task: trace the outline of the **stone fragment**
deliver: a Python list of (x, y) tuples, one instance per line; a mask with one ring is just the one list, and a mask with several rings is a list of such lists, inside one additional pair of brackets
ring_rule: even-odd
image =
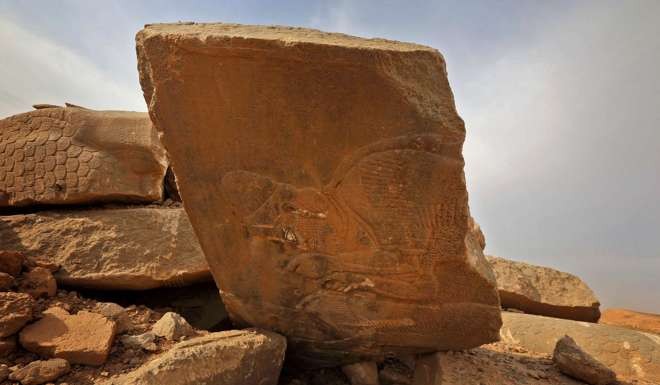
[(4, 292), (0, 292), (0, 338), (3, 338), (12, 335), (20, 330), (25, 324), (31, 320), (35, 303), (34, 299), (29, 295), (24, 293)]
[(70, 315), (66, 310), (55, 307), (44, 312), (44, 317), (38, 321), (26, 327), (20, 332), (19, 341), (23, 348), (34, 353), (49, 357), (63, 358), (74, 364), (101, 365), (106, 361), (115, 335), (116, 328), (114, 322), (101, 315), (85, 311), (80, 311), (74, 315)]
[(178, 314), (173, 312), (167, 312), (162, 316), (160, 320), (155, 323), (152, 328), (152, 332), (157, 336), (163, 337), (172, 341), (177, 341), (184, 337), (194, 336), (195, 332), (191, 325), (182, 317)]
[(138, 335), (125, 335), (120, 338), (120, 340), (124, 346), (135, 348), (143, 349), (149, 351), (156, 351), (159, 349), (155, 343), (156, 335), (152, 332), (146, 332)]
[(14, 277), (6, 273), (2, 272), (0, 272), (0, 290), (3, 291), (8, 290), (12, 287), (14, 286), (15, 282)]
[(599, 323), (630, 328), (657, 334), (660, 335), (660, 315), (656, 314), (637, 312), (632, 310), (622, 309), (606, 309), (600, 317)]
[(23, 274), (18, 284), (18, 290), (29, 294), (35, 298), (47, 297), (51, 297), (55, 295), (57, 290), (57, 284), (55, 279), (50, 271), (41, 267), (37, 267), (32, 270)]
[(94, 308), (94, 312), (102, 315), (116, 322), (117, 334), (120, 334), (132, 329), (132, 322), (130, 317), (126, 309), (119, 305), (115, 303), (109, 302), (98, 302)]
[(526, 313), (589, 322), (597, 322), (600, 316), (599, 308), (600, 304), (593, 292), (583, 281), (576, 276), (546, 267), (538, 266), (491, 256), (486, 256), (496, 276), (502, 307), (521, 310)]
[(147, 25), (136, 37), (141, 84), (152, 118), (172, 159), (182, 200), (195, 229), (232, 320), (239, 325), (252, 325), (284, 333), (291, 346), (292, 357), (323, 365), (345, 364), (392, 354), (468, 348), (496, 340), (500, 322), (499, 300), (492, 271), (483, 257), (479, 242), (472, 237), (461, 150), (465, 135), (464, 123), (457, 114), (443, 58), (436, 50), (418, 45), (375, 39), (364, 39), (297, 28), (247, 26), (224, 24)]
[[(8, 274), (16, 278), (20, 273), (22, 268), (23, 261), (25, 257), (23, 253), (16, 251), (0, 250), (0, 271)], [(5, 238), (4, 236), (0, 238), (3, 241), (0, 247), (7, 247), (14, 246), (9, 243), (4, 241), (12, 239), (9, 237)]]
[(552, 355), (557, 341), (566, 335), (570, 335), (584, 352), (605, 365), (616, 373), (618, 380), (626, 381), (639, 380), (660, 383), (660, 336), (612, 326), (523, 314), (503, 312), (502, 316), (504, 322), (500, 332), (502, 338), (505, 342), (517, 344), (530, 351)]
[(97, 111), (74, 107), (48, 107), (13, 116), (0, 120), (0, 191), (4, 192), (5, 198), (0, 200), (0, 207), (40, 204), (75, 204), (99, 202), (150, 202), (162, 199), (164, 177), (167, 166), (166, 154), (146, 113), (119, 111)]
[(34, 361), (24, 367), (14, 371), (9, 376), (9, 380), (18, 381), (23, 385), (38, 385), (48, 383), (53, 381), (70, 371), (70, 364), (65, 359), (55, 358), (54, 359)]
[(184, 209), (141, 208), (96, 210), (54, 211), (0, 217), (0, 235), (3, 245), (20, 248), (30, 257), (48, 256), (49, 261), (62, 267), (54, 274), (60, 285), (98, 289), (119, 289), (142, 290), (165, 286), (178, 286), (211, 279), (207, 264)]
[(286, 338), (271, 332), (252, 330), (234, 330), (208, 334), (202, 337), (197, 337), (177, 344), (166, 352), (132, 372), (112, 378), (101, 385), (160, 385), (167, 384), (188, 385), (207, 384), (240, 385), (254, 384), (265, 385), (277, 385), (286, 347)]
[(15, 351), (17, 343), (16, 342), (16, 337), (14, 336), (9, 336), (11, 337), (0, 338), (0, 358), (3, 358)]
[(585, 382), (591, 385), (608, 385), (616, 382), (616, 376), (614, 372), (582, 350), (571, 337), (565, 336), (558, 340), (553, 353), (553, 360), (560, 370), (564, 373), (572, 377)]
[(351, 385), (379, 385), (378, 369), (376, 363), (371, 361), (364, 361), (356, 363), (342, 366), (342, 371), (350, 381)]

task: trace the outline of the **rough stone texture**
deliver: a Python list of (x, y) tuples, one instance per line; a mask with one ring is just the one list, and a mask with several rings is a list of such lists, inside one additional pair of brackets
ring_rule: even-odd
[(148, 202), (160, 200), (163, 194), (163, 180), (167, 166), (166, 154), (146, 113), (118, 111), (97, 111), (80, 108), (59, 108), (39, 109), (0, 120), (0, 207), (40, 204), (74, 204), (111, 201)]
[(70, 364), (65, 359), (55, 358), (56, 359), (34, 361), (23, 367), (12, 372), (9, 376), (9, 380), (20, 381), (22, 385), (38, 385), (51, 382), (70, 371)]
[(19, 331), (25, 324), (31, 320), (35, 303), (34, 299), (29, 295), (24, 293), (4, 292), (0, 292), (0, 338), (9, 336)]
[(0, 364), (0, 382), (6, 380), (10, 372), (9, 368), (8, 366), (4, 364)]
[(499, 343), (487, 345), (468, 351), (439, 353), (421, 356), (417, 361), (412, 385), (583, 385), (583, 383), (562, 375), (550, 359), (543, 356), (525, 353), (514, 347)]
[(152, 332), (156, 335), (172, 341), (177, 341), (183, 337), (187, 337), (196, 333), (190, 324), (182, 317), (180, 315), (173, 312), (167, 312), (162, 316), (160, 320), (155, 323), (152, 328)]
[(638, 312), (625, 309), (606, 309), (600, 317), (599, 323), (630, 328), (653, 333), (660, 335), (660, 315), (656, 314)]
[(99, 314), (80, 310), (76, 315), (70, 315), (66, 310), (55, 307), (44, 312), (44, 317), (38, 321), (24, 328), (19, 335), (19, 342), (27, 350), (48, 357), (63, 358), (74, 364), (99, 365), (103, 364), (107, 358), (116, 332), (115, 322)]
[(6, 273), (2, 272), (0, 272), (0, 290), (4, 291), (9, 289), (14, 286), (15, 282), (14, 277)]
[[(23, 253), (16, 251), (0, 250), (0, 272), (3, 272), (15, 277), (16, 277), (20, 274), (22, 267), (23, 261), (25, 257)], [(0, 247), (9, 247), (12, 245), (9, 243), (5, 243), (5, 239), (4, 236), (0, 238)]]
[(254, 384), (265, 385), (277, 385), (286, 347), (286, 340), (281, 336), (270, 332), (250, 330), (220, 332), (178, 343), (170, 350), (132, 372), (109, 380), (102, 385), (161, 385), (166, 384), (189, 385), (207, 384), (240, 385)]
[(442, 56), (433, 48), (378, 39), (371, 40), (304, 29), (213, 24), (150, 25), (136, 35), (140, 77), (152, 120), (161, 132), (175, 172), (181, 196), (232, 319), (239, 325), (254, 325), (286, 334), (294, 356), (321, 365), (368, 360), (388, 354), (467, 348), (495, 340), (500, 325), (499, 300), (493, 275), (471, 233), (461, 150), (465, 135), (464, 124), (456, 111)]
[(538, 266), (491, 256), (486, 256), (496, 276), (501, 301), (503, 308), (512, 308), (521, 310), (527, 313), (574, 320), (592, 322), (597, 322), (600, 316), (599, 308), (600, 304), (593, 292), (585, 283), (576, 276), (546, 267)]
[(47, 297), (51, 297), (55, 295), (57, 290), (57, 283), (51, 272), (47, 269), (41, 267), (37, 267), (32, 270), (23, 274), (18, 284), (18, 290), (29, 294), (35, 298)]
[(350, 381), (351, 385), (379, 385), (378, 369), (376, 363), (372, 361), (367, 361), (342, 366), (342, 371)]
[(500, 332), (503, 340), (507, 342), (518, 344), (531, 351), (548, 354), (552, 354), (557, 341), (565, 335), (570, 335), (585, 352), (611, 369), (615, 372), (619, 380), (641, 380), (660, 383), (660, 340), (659, 336), (611, 326), (531, 315), (503, 312), (502, 316), (504, 323)]
[(15, 351), (17, 345), (16, 338), (15, 336), (11, 336), (4, 338), (0, 338), (0, 358), (6, 357), (8, 355)]
[(553, 360), (563, 373), (592, 385), (608, 385), (616, 382), (616, 374), (604, 365), (596, 360), (580, 348), (570, 336), (565, 336), (558, 340), (553, 353)]
[(131, 208), (117, 209), (43, 212), (32, 214), (4, 216), (0, 218), (0, 247), (22, 249), (28, 256), (47, 256), (62, 267), (54, 274), (58, 282), (65, 285), (101, 289), (147, 289), (165, 286), (177, 286), (210, 279), (210, 273), (199, 244), (184, 210), (180, 208)]

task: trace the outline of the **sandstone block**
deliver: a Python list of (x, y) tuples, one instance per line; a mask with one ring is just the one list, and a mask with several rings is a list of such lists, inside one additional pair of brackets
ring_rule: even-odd
[(660, 315), (656, 314), (645, 313), (624, 309), (606, 309), (603, 313), (599, 321), (599, 323), (630, 328), (657, 334), (660, 335)]
[(248, 384), (277, 385), (286, 347), (286, 340), (281, 336), (270, 332), (250, 330), (220, 332), (178, 343), (171, 349), (132, 372), (109, 380), (103, 385), (160, 385), (167, 384), (188, 385), (207, 384), (244, 385)]
[(50, 211), (31, 214), (0, 217), (0, 247), (11, 247), (22, 250), (29, 256), (47, 256), (61, 268), (55, 273), (56, 280), (62, 285), (100, 289), (131, 289), (140, 290), (166, 286), (177, 286), (210, 279), (210, 273), (199, 244), (184, 210), (179, 208), (131, 208), (127, 209), (116, 209), (69, 211)]
[(660, 383), (660, 337), (653, 334), (648, 334), (627, 329), (598, 324), (523, 314), (503, 312), (502, 315), (504, 323), (501, 330), (502, 339), (507, 342), (517, 344), (528, 350), (541, 353), (552, 354), (558, 340), (568, 334), (580, 347), (583, 351), (615, 372), (619, 380), (640, 380)]
[(29, 295), (24, 293), (4, 292), (0, 292), (0, 338), (9, 336), (19, 331), (25, 324), (31, 320), (35, 303), (34, 299)]
[(34, 361), (24, 367), (14, 371), (9, 376), (9, 380), (18, 381), (23, 385), (38, 385), (52, 382), (70, 371), (70, 364), (65, 359), (55, 358), (56, 359)]
[(462, 150), (466, 128), (457, 113), (447, 78), (444, 59), (436, 50), (419, 45), (375, 39), (365, 39), (304, 29), (213, 24), (147, 25), (136, 37), (141, 84), (152, 118), (170, 155), (184, 206), (197, 233), (230, 316), (238, 325), (254, 325), (286, 334), (294, 356), (322, 365), (354, 362), (392, 354), (466, 348), (495, 340), (500, 325), (499, 304), (494, 278), (471, 231)]
[(35, 298), (47, 297), (51, 297), (55, 295), (57, 290), (57, 283), (51, 272), (47, 269), (41, 267), (37, 267), (23, 274), (18, 284), (18, 290), (29, 294)]
[(0, 207), (40, 204), (76, 204), (98, 202), (150, 202), (162, 199), (164, 177), (167, 166), (166, 154), (146, 113), (118, 111), (97, 111), (75, 107), (52, 107), (39, 109), (0, 120)]
[(563, 336), (557, 343), (553, 353), (553, 360), (563, 373), (592, 385), (603, 385), (614, 384), (616, 381), (616, 376), (614, 372), (582, 350), (570, 336)]
[(491, 256), (486, 256), (496, 276), (502, 307), (518, 309), (530, 314), (544, 315), (551, 317), (591, 322), (597, 322), (600, 316), (599, 301), (591, 289), (579, 278), (573, 275), (550, 268), (505, 259)]
[(46, 357), (63, 358), (74, 364), (99, 365), (103, 364), (107, 358), (116, 332), (115, 322), (108, 319), (101, 315), (85, 311), (81, 311), (74, 315), (70, 315), (66, 310), (56, 307), (46, 310), (42, 319), (24, 328), (19, 335), (19, 343), (27, 350)]

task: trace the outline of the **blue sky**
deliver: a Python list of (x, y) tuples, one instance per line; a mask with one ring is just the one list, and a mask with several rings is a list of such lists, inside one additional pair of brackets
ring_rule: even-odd
[(139, 88), (133, 35), (146, 23), (181, 21), (216, 21), (304, 26), (368, 37), (381, 37), (421, 43), (438, 48), (447, 59), (449, 76), (460, 115), (465, 119), (468, 133), (464, 152), (472, 213), (482, 225), (488, 241), (487, 253), (559, 268), (582, 276), (595, 290), (605, 305), (660, 312), (660, 74), (660, 2), (652, 0), (536, 1), (187, 1), (1, 1), (0, 11), (0, 117), (28, 110), (33, 103), (73, 103), (100, 109), (147, 110)]

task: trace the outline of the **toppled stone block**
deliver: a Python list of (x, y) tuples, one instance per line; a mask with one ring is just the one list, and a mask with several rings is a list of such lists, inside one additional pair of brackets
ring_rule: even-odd
[(616, 376), (614, 372), (582, 350), (570, 336), (565, 336), (558, 340), (555, 348), (553, 352), (553, 360), (560, 370), (564, 373), (572, 377), (591, 385), (608, 385), (616, 383)]
[(163, 182), (167, 164), (166, 154), (146, 113), (119, 111), (97, 111), (75, 107), (52, 107), (39, 109), (0, 120), (0, 203), (0, 207), (21, 206), (36, 204), (77, 204), (99, 202), (149, 202), (161, 200), (163, 193)]
[(28, 322), (32, 319), (33, 314), (33, 310), (36, 304), (33, 298), (29, 295), (24, 293), (4, 292), (0, 292), (0, 339), (12, 335), (17, 332)]
[(166, 352), (132, 372), (108, 380), (102, 385), (158, 385), (169, 384), (186, 385), (209, 384), (238, 385), (254, 384), (265, 385), (277, 385), (286, 347), (286, 338), (271, 332), (250, 330), (215, 332), (179, 343)]
[(532, 315), (503, 312), (502, 316), (504, 322), (500, 332), (502, 339), (506, 342), (519, 345), (530, 351), (548, 354), (552, 354), (558, 340), (567, 335), (571, 336), (583, 351), (615, 372), (619, 380), (640, 380), (660, 383), (660, 336), (639, 332), (623, 328), (591, 323), (545, 317)]
[(13, 371), (9, 376), (9, 380), (18, 381), (23, 385), (38, 385), (52, 382), (70, 371), (70, 364), (64, 359), (56, 358), (54, 359), (33, 361), (24, 367)]
[(50, 261), (61, 266), (54, 276), (61, 285), (99, 289), (121, 289), (142, 290), (165, 286), (177, 286), (211, 279), (208, 267), (194, 232), (183, 209), (155, 208), (142, 208), (63, 211), (49, 211), (32, 214), (4, 216), (0, 218), (0, 237), (3, 247), (12, 247), (22, 250), (30, 257), (48, 256)]
[(63, 358), (74, 364), (101, 365), (106, 361), (116, 332), (115, 322), (99, 314), (85, 311), (81, 311), (74, 315), (70, 315), (65, 309), (55, 307), (48, 309), (40, 320), (24, 328), (19, 335), (19, 343), (28, 351), (48, 357)]
[(599, 323), (615, 326), (620, 326), (653, 333), (660, 335), (660, 315), (640, 312), (624, 309), (606, 309), (600, 317)]
[(294, 356), (319, 365), (356, 362), (392, 354), (468, 348), (496, 340), (500, 322), (499, 300), (492, 271), (483, 257), (479, 242), (472, 237), (461, 150), (465, 135), (464, 123), (457, 114), (443, 58), (436, 50), (419, 45), (376, 39), (365, 39), (298, 28), (246, 26), (227, 24), (167, 24), (146, 26), (136, 37), (141, 82), (152, 120), (161, 134), (176, 173), (179, 191), (233, 322), (270, 329), (286, 334)]
[(573, 320), (592, 322), (597, 322), (600, 316), (599, 301), (591, 289), (579, 278), (573, 275), (550, 268), (505, 259), (500, 257), (486, 256), (495, 273), (501, 301), (503, 307), (521, 310), (526, 313)]

